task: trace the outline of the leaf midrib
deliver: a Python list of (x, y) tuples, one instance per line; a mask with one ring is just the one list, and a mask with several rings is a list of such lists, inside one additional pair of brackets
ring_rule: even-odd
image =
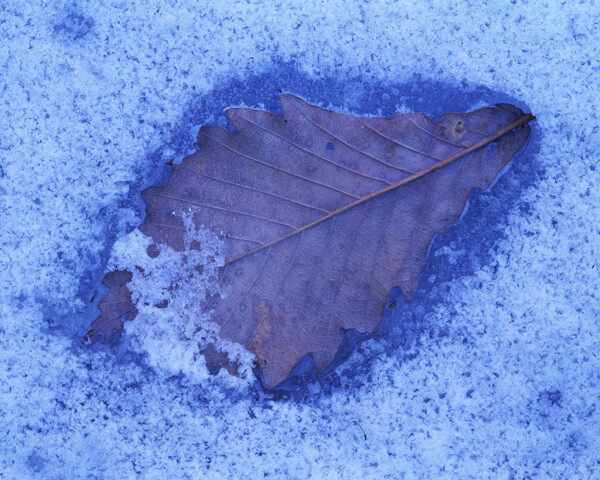
[(472, 145), (434, 165), (370, 194), (360, 198), (332, 212), (273, 241), (245, 253), (226, 262), (225, 265), (229, 265), (246, 257), (281, 242), (329, 219), (357, 206), (414, 181), (447, 165), (481, 148), (486, 146), (509, 132), (518, 128), (536, 119), (536, 117), (530, 113), (528, 113)]

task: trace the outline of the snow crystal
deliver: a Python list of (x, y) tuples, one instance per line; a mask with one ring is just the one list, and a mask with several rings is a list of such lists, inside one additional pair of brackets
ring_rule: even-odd
[[(267, 2), (165, 0), (131, 1), (4, 0), (0, 6), (0, 428), (0, 478), (192, 478), (589, 479), (600, 478), (600, 313), (598, 263), (600, 236), (599, 100), (600, 82), (600, 9), (596, 1), (406, 2), (340, 0)], [(257, 381), (230, 383), (230, 375), (206, 376), (196, 351), (211, 327), (200, 314), (186, 313), (188, 299), (172, 280), (202, 291), (215, 291), (210, 279), (177, 267), (188, 252), (163, 251), (135, 280), (141, 313), (112, 343), (83, 344), (82, 338), (105, 291), (99, 284), (107, 268), (144, 261), (146, 239), (133, 231), (145, 217), (139, 190), (166, 180), (167, 163), (193, 153), (197, 126), (209, 123), (230, 127), (222, 109), (239, 104), (279, 111), (278, 91), (297, 94), (314, 103), (362, 115), (410, 110), (437, 116), (448, 110), (465, 110), (500, 102), (514, 103), (537, 116), (529, 147), (488, 192), (475, 194), (466, 213), (450, 234), (435, 239), (416, 295), (409, 304), (393, 292), (377, 336), (348, 342), (334, 367), (318, 376), (309, 368), (278, 391), (265, 392)], [(197, 225), (192, 234), (219, 249)], [(170, 300), (163, 312), (154, 306), (159, 299)]]
[(131, 336), (131, 347), (147, 355), (149, 364), (171, 375), (182, 374), (193, 381), (200, 382), (209, 375), (202, 352), (209, 344), (219, 351), (227, 353), (229, 360), (239, 365), (240, 378), (249, 378), (253, 356), (240, 345), (219, 337), (220, 326), (210, 320), (210, 312), (203, 312), (201, 307), (203, 299), (216, 295), (224, 296), (225, 292), (220, 291), (218, 269), (224, 265), (223, 242), (217, 235), (201, 227), (197, 229), (192, 218), (195, 210), (191, 209), (182, 217), (186, 232), (184, 239), (184, 250), (176, 251), (164, 244), (159, 244), (156, 248), (157, 255), (147, 255), (148, 249), (153, 243), (152, 239), (144, 235), (137, 229), (115, 243), (108, 265), (111, 270), (126, 270), (132, 272), (132, 279), (128, 286), (137, 311), (134, 321), (125, 322), (125, 332)]

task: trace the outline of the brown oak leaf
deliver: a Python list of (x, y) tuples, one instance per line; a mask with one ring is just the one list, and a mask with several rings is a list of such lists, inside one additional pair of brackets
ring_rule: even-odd
[[(447, 232), (460, 217), (472, 189), (485, 189), (526, 142), (531, 129), (526, 124), (536, 118), (511, 105), (503, 104), (466, 113), (444, 114), (438, 122), (418, 113), (398, 113), (390, 118), (360, 117), (321, 109), (291, 95), (282, 95), (283, 115), (245, 108), (226, 110), (236, 131), (204, 126), (198, 134), (199, 151), (173, 166), (171, 177), (164, 185), (143, 191), (149, 215), (139, 229), (158, 245), (167, 245), (178, 252), (184, 249), (183, 213), (194, 207), (193, 224), (208, 229), (225, 240), (225, 265), (220, 271), (220, 284), (225, 294), (197, 300), (220, 327), (219, 336), (240, 344), (260, 359), (265, 387), (272, 388), (284, 380), (301, 357), (311, 353), (319, 372), (328, 366), (338, 350), (348, 328), (371, 333), (379, 324), (390, 290), (399, 285), (408, 300), (413, 294), (431, 241), (436, 234)], [(135, 308), (127, 292), (128, 272), (110, 272), (103, 282), (112, 288), (100, 305), (101, 312), (85, 338), (92, 340), (100, 332), (107, 338), (122, 327), (121, 316)], [(227, 356), (211, 350), (209, 361), (213, 368), (227, 365)]]

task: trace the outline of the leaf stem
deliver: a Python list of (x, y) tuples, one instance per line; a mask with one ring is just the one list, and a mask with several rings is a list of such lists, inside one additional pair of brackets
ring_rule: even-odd
[(272, 246), (289, 238), (350, 209), (416, 180), (449, 164), (493, 142), (507, 133), (520, 127), (536, 119), (537, 118), (529, 112), (508, 125), (489, 135), (478, 142), (453, 155), (434, 165), (401, 180), (373, 193), (363, 197), (320, 218), (286, 235), (243, 254), (226, 262), (225, 266), (242, 259), (245, 257)]

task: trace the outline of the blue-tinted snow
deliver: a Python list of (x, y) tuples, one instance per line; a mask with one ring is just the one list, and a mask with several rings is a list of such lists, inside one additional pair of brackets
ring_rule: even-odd
[[(304, 2), (83, 1), (79, 2), (5, 0), (0, 7), (0, 201), (1, 217), (0, 288), (0, 478), (419, 478), (504, 479), (547, 478), (587, 479), (600, 477), (600, 330), (599, 313), (600, 186), (598, 118), (600, 11), (596, 2), (474, 2), (471, 7), (458, 2)], [(236, 104), (278, 110), (277, 94), (280, 89), (323, 105), (363, 114), (389, 114), (403, 108), (435, 115), (505, 100), (538, 115), (530, 144), (491, 190), (474, 196), (464, 217), (448, 236), (435, 239), (415, 297), (408, 305), (395, 292), (396, 306), (385, 314), (379, 334), (365, 340), (351, 335), (334, 367), (319, 378), (305, 361), (280, 392), (266, 393), (256, 381), (248, 386), (231, 385), (223, 375), (198, 381), (154, 367), (123, 337), (109, 344), (83, 345), (81, 339), (104, 292), (100, 284), (113, 245), (144, 218), (140, 189), (164, 180), (169, 170), (163, 163), (192, 153), (196, 128), (205, 123), (228, 125), (222, 109)]]

